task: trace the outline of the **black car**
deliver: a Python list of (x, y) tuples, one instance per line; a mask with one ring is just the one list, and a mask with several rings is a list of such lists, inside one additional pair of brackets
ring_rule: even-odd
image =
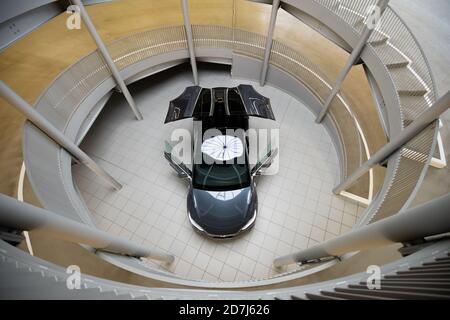
[(171, 101), (165, 123), (187, 118), (194, 118), (194, 135), (192, 163), (192, 170), (185, 164), (178, 161), (171, 151), (171, 145), (167, 143), (164, 156), (181, 178), (189, 179), (189, 189), (187, 199), (187, 208), (190, 221), (196, 230), (208, 236), (218, 238), (227, 238), (235, 236), (252, 227), (256, 219), (258, 203), (254, 177), (260, 174), (262, 168), (267, 168), (277, 154), (277, 150), (268, 150), (264, 158), (252, 166), (249, 161), (249, 144), (246, 132), (249, 127), (249, 116), (253, 116), (275, 120), (271, 107), (269, 99), (256, 92), (251, 85), (241, 85), (231, 88), (202, 88), (198, 86), (187, 87), (179, 97)]

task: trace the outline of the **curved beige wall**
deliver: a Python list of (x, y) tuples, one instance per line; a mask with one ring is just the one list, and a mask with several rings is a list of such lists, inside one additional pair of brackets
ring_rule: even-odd
[[(0, 79), (4, 81), (28, 102), (33, 104), (42, 92), (59, 73), (79, 59), (95, 49), (95, 45), (84, 27), (80, 30), (68, 30), (65, 25), (68, 15), (64, 12), (0, 53)], [(107, 43), (128, 34), (163, 26), (182, 25), (182, 14), (179, 0), (124, 0), (90, 6), (87, 8), (103, 40)], [(271, 7), (267, 5), (241, 0), (190, 0), (191, 23), (196, 24), (210, 24), (230, 26), (262, 34), (267, 30)], [(335, 79), (348, 54), (320, 35), (284, 11), (280, 10), (274, 39), (280, 39), (321, 67), (322, 71), (331, 79)], [(22, 158), (21, 129), (24, 118), (3, 100), (0, 99), (0, 147), (0, 192), (15, 196)], [(376, 112), (366, 78), (361, 67), (355, 67), (344, 84), (344, 93), (358, 117), (372, 153), (386, 142)], [(375, 185), (381, 183), (384, 176), (382, 171), (375, 177)]]

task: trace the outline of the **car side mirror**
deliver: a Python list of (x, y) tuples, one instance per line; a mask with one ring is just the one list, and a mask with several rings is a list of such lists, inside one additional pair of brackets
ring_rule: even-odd
[(170, 166), (176, 171), (179, 178), (191, 180), (192, 178), (192, 173), (190, 169), (183, 163), (178, 163), (173, 160), (171, 154), (167, 152), (164, 152), (164, 155)]
[(262, 174), (262, 170), (260, 170), (262, 169), (258, 170), (252, 173), (252, 176), (261, 176)]
[(251, 173), (252, 176), (258, 176), (262, 175), (262, 171), (266, 168), (267, 168), (271, 165), (273, 160), (278, 154), (278, 148), (274, 148), (276, 149), (271, 150), (264, 156), (262, 160), (261, 160), (252, 168)]

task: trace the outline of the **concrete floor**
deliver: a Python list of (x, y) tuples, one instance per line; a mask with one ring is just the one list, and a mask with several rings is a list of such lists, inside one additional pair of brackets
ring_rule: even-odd
[[(405, 21), (412, 31), (421, 45), (429, 61), (436, 83), (437, 95), (440, 96), (450, 89), (450, 55), (447, 54), (450, 52), (450, 23), (448, 17), (450, 10), (450, 2), (446, 0), (432, 0), (428, 1), (418, 0), (392, 0), (391, 5)], [(413, 204), (414, 205), (430, 200), (436, 197), (450, 192), (450, 170), (448, 167), (443, 169), (430, 168), (422, 186)], [(450, 111), (441, 117), (443, 123), (443, 127), (441, 133), (446, 151), (446, 158), (450, 159)], [(359, 268), (361, 264), (361, 259), (353, 260), (348, 271), (351, 273)], [(324, 272), (329, 276), (330, 272)], [(342, 275), (340, 271), (338, 276)]]
[[(74, 44), (74, 32), (69, 36), (65, 35), (59, 38), (44, 36), (37, 32), (20, 43), (16, 51), (11, 54), (12, 59), (5, 59), (5, 53), (1, 55), (0, 63), (2, 67), (0, 74), (2, 78), (7, 79), (9, 84), (30, 102), (34, 101), (41, 91), (54, 76), (67, 65), (92, 49), (93, 45), (89, 38), (84, 34), (81, 42), (88, 47), (82, 47), (80, 43)], [(435, 77), (438, 95), (441, 95), (450, 89), (450, 54), (450, 29), (449, 24), (450, 4), (449, 0), (391, 0), (391, 4), (410, 27), (417, 38), (428, 58)], [(15, 182), (22, 159), (20, 153), (20, 130), (23, 118), (14, 111), (14, 115), (4, 119), (4, 133), (14, 133), (2, 135), (2, 139), (10, 145), (17, 146), (14, 157), (4, 152), (0, 153), (2, 167), (9, 170), (0, 170), (3, 177), (7, 171), (12, 172), (13, 182), (2, 178), (2, 185), (6, 181), (11, 185), (1, 190), (12, 194), (16, 187)], [(426, 201), (442, 194), (450, 192), (450, 169), (437, 169), (431, 168), (420, 191), (415, 203)], [(447, 157), (450, 158), (450, 111), (443, 116), (444, 126), (441, 132), (446, 146)], [(107, 42), (117, 37), (117, 33), (128, 31), (117, 28), (105, 28), (113, 24), (101, 23), (96, 20), (100, 26), (106, 26), (100, 32)], [(157, 25), (154, 19), (148, 20), (145, 16), (138, 20), (134, 15), (132, 19), (127, 19), (127, 26), (134, 30), (142, 22)], [(43, 27), (39, 32), (46, 30), (60, 30), (58, 25), (62, 25), (66, 16), (63, 15), (51, 23)], [(36, 62), (29, 57), (35, 56), (38, 61), (46, 61), (42, 68), (38, 70)], [(356, 270), (359, 266), (367, 260), (363, 259), (353, 263), (350, 268)], [(0, 101), (2, 111), (12, 109), (4, 101)], [(61, 45), (61, 40), (70, 39), (71, 46)], [(55, 59), (48, 58), (50, 51), (54, 53)], [(117, 10), (118, 15), (124, 16), (123, 10)], [(162, 14), (154, 17), (159, 21)], [(139, 9), (139, 13), (148, 12), (143, 10)], [(60, 48), (68, 48), (64, 52)], [(34, 44), (28, 40), (35, 40)], [(35, 47), (36, 43), (42, 47)], [(32, 194), (31, 189), (27, 194)], [(2, 146), (7, 144), (2, 142)], [(9, 163), (14, 162), (14, 166)]]
[(313, 114), (303, 105), (285, 93), (269, 86), (260, 87), (255, 83), (231, 80), (229, 67), (206, 64), (200, 66), (200, 85), (207, 87), (226, 86), (235, 86), (241, 83), (250, 83), (261, 93), (270, 98), (277, 122), (250, 118), (250, 128), (266, 128), (270, 125), (280, 130), (280, 168), (277, 174), (259, 177), (257, 181), (259, 204), (258, 217), (254, 228), (244, 235), (227, 241), (214, 241), (199, 235), (193, 230), (187, 218), (186, 203), (187, 185), (176, 176), (163, 157), (164, 139), (169, 139), (173, 129), (181, 127), (190, 129), (193, 123), (191, 119), (166, 125), (162, 124), (170, 100), (178, 96), (192, 81), (191, 68), (186, 64), (134, 84), (131, 88), (136, 101), (144, 115), (144, 121), (135, 121), (123, 96), (117, 95), (106, 104), (105, 109), (80, 146), (125, 185), (121, 191), (112, 191), (83, 166), (74, 166), (74, 178), (98, 227), (104, 230), (150, 247), (155, 247), (175, 254), (176, 260), (169, 270), (176, 274), (191, 279), (207, 281), (237, 281), (266, 278), (299, 268), (294, 265), (286, 270), (273, 269), (272, 262), (275, 257), (304, 249), (347, 232), (354, 224), (364, 208), (331, 192), (339, 177), (339, 168), (336, 152), (326, 131), (322, 126), (315, 124)]
[[(80, 58), (94, 50), (95, 46), (86, 28), (75, 30), (67, 30), (66, 25), (67, 13), (62, 13), (41, 26), (0, 53), (0, 78), (29, 103), (33, 104), (42, 92), (53, 80), (57, 75)], [(114, 1), (86, 7), (103, 41), (107, 44), (126, 35), (157, 28), (183, 24), (180, 4), (178, 0), (128, 0), (124, 1)], [(331, 80), (336, 79), (348, 57), (347, 53), (289, 14), (285, 13), (278, 16), (275, 38), (299, 52), (320, 67), (322, 73)], [(192, 24), (231, 26), (233, 22), (237, 28), (262, 34), (266, 34), (270, 13), (270, 6), (245, 0), (217, 0), (213, 1), (190, 1), (190, 12)], [(19, 175), (22, 162), (22, 151), (21, 144), (23, 116), (4, 100), (0, 98), (0, 118), (3, 122), (0, 131), (0, 192), (16, 197)], [(380, 148), (386, 141), (362, 65), (352, 69), (343, 85), (342, 92), (358, 118), (371, 153)], [(384, 178), (384, 171), (375, 170), (374, 177), (375, 189)], [(233, 20), (233, 12), (237, 13)]]

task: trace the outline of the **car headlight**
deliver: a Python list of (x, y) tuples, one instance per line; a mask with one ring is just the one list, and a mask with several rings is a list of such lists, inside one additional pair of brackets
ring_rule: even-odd
[(255, 209), (254, 212), (253, 216), (244, 226), (241, 230), (243, 230), (241, 231), (245, 230), (253, 224), (256, 218), (257, 213), (257, 209)]
[(204, 230), (201, 226), (197, 224), (191, 216), (192, 215), (188, 214), (188, 219), (189, 217), (190, 222), (193, 226), (199, 230), (204, 232)]

